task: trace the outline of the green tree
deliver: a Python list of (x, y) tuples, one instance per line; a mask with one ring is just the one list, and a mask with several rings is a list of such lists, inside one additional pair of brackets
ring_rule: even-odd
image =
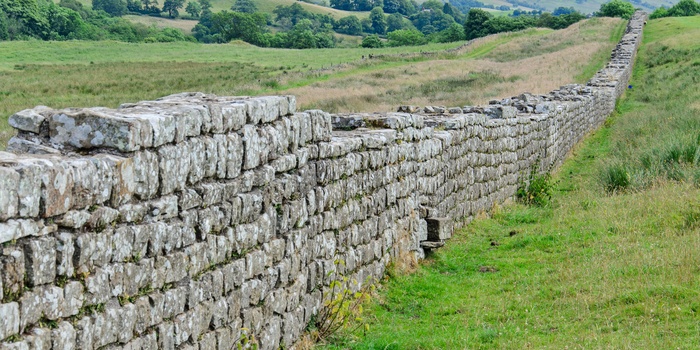
[(186, 5), (185, 11), (193, 17), (199, 17), (200, 14), (202, 10), (201, 5), (197, 2), (189, 1), (187, 7)]
[(405, 29), (391, 32), (387, 34), (388, 42), (388, 46), (409, 46), (422, 45), (428, 42), (427, 41), (423, 33), (417, 30), (413, 29)]
[(212, 34), (218, 34), (219, 40), (225, 42), (238, 39), (260, 46), (266, 46), (265, 38), (264, 34), (266, 30), (267, 21), (263, 13), (257, 13), (249, 14), (247, 13), (223, 11), (218, 13), (213, 14), (211, 19), (212, 25), (210, 30)]
[(232, 11), (244, 13), (253, 13), (257, 12), (257, 8), (255, 4), (254, 4), (252, 0), (236, 0), (234, 4), (231, 8)]
[(382, 42), (379, 37), (375, 34), (368, 36), (364, 38), (361, 44), (362, 48), (380, 48), (384, 46)]
[(674, 17), (688, 16), (692, 16), (696, 15), (700, 13), (700, 4), (693, 0), (680, 0), (677, 4), (671, 7), (668, 11), (668, 15)]
[(439, 42), (451, 42), (465, 40), (465, 36), (464, 31), (462, 26), (454, 22), (450, 27), (440, 32), (437, 39)]
[(378, 34), (382, 34), (386, 33), (387, 25), (386, 18), (383, 11), (381, 7), (376, 7), (371, 10), (369, 18), (371, 22), (371, 26), (374, 33)]
[(466, 39), (469, 40), (485, 36), (489, 34), (486, 30), (485, 26), (486, 22), (490, 20), (493, 16), (487, 12), (481, 9), (472, 8), (468, 11), (467, 18), (464, 23), (464, 28)]
[(210, 10), (212, 6), (210, 0), (197, 0), (197, 1), (200, 5), (203, 11), (204, 10)]
[(404, 29), (404, 20), (403, 16), (397, 13), (393, 13), (388, 16), (386, 21), (387, 23), (387, 32), (391, 32), (397, 30)]
[(335, 27), (335, 30), (340, 33), (351, 35), (360, 35), (362, 32), (362, 26), (360, 21), (358, 17), (353, 15), (345, 17), (338, 20)]
[(92, 10), (101, 10), (113, 16), (119, 17), (127, 13), (126, 1), (122, 0), (92, 0)]
[(179, 14), (179, 9), (183, 9), (185, 0), (165, 0), (162, 10), (164, 12), (168, 12), (169, 17), (174, 18), (178, 16)]
[(602, 4), (599, 11), (595, 14), (600, 17), (620, 17), (626, 19), (630, 19), (635, 11), (634, 7), (631, 3), (621, 0), (611, 0), (610, 2)]

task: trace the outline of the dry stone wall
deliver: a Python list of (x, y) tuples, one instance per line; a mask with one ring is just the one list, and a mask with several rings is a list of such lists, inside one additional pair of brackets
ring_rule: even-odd
[(570, 85), (543, 96), (524, 95), (493, 102), (489, 106), (452, 109), (401, 107), (405, 112), (368, 115), (333, 115), (317, 110), (297, 112), (293, 96), (247, 97), (220, 97), (198, 93), (185, 93), (118, 107), (55, 110), (44, 106), (22, 111), (9, 118), (18, 133), (0, 159), (0, 349), (231, 349), (241, 338), (254, 336), (263, 350), (292, 346), (320, 308), (330, 281), (346, 276), (353, 289), (382, 276), (389, 261), (399, 257), (422, 257), (425, 250), (438, 247), (472, 216), (512, 196), (521, 180), (534, 169), (546, 170), (559, 164), (574, 144), (604, 121), (627, 85), (645, 17), (637, 13), (607, 66), (586, 85)]

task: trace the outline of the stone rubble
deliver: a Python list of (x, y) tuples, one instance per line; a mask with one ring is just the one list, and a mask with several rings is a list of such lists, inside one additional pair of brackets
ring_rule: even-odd
[(15, 113), (9, 123), (19, 131), (0, 160), (0, 349), (229, 349), (244, 337), (254, 337), (263, 349), (291, 348), (322, 305), (322, 300), (332, 281), (344, 276), (358, 285), (380, 278), (391, 260), (408, 255), (421, 259), (427, 249), (438, 248), (475, 215), (512, 197), (520, 181), (533, 170), (555, 168), (577, 142), (604, 122), (628, 83), (645, 16), (637, 13), (607, 66), (585, 85), (570, 85), (543, 96), (524, 94), (480, 107), (401, 107), (398, 113), (333, 115), (318, 110), (297, 112), (293, 96), (221, 97), (199, 93), (183, 93), (121, 106), (117, 109), (93, 108), (55, 110), (44, 106)]

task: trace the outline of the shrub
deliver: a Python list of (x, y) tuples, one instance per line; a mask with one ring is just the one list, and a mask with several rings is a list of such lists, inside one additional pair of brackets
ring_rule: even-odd
[(380, 48), (384, 46), (382, 42), (377, 35), (369, 35), (362, 40), (361, 46), (365, 48)]
[(626, 19), (630, 19), (635, 11), (634, 7), (631, 3), (621, 0), (613, 0), (609, 2), (602, 4), (599, 11), (596, 15), (600, 17), (620, 17)]
[(554, 186), (549, 172), (542, 174), (538, 174), (538, 169), (536, 166), (531, 173), (527, 182), (522, 182), (517, 190), (516, 195), (519, 200), (527, 205), (544, 206), (550, 202)]
[(618, 163), (607, 166), (603, 171), (602, 177), (602, 181), (606, 191), (609, 193), (613, 193), (623, 191), (627, 189), (631, 186), (631, 175), (627, 167), (623, 164)]
[(388, 46), (409, 46), (422, 45), (427, 43), (425, 36), (419, 31), (412, 29), (404, 29), (391, 32), (387, 34), (388, 42)]

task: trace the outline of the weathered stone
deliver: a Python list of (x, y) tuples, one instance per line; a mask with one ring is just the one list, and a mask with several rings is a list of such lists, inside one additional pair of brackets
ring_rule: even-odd
[(12, 303), (0, 304), (0, 339), (4, 339), (10, 336), (19, 332), (20, 318), (19, 309), (19, 305), (15, 302), (10, 302)]
[(142, 146), (150, 146), (152, 142), (152, 131), (150, 125), (147, 121), (120, 117), (115, 115), (108, 110), (92, 109), (84, 109), (76, 111), (63, 111), (53, 114), (49, 120), (49, 130), (52, 143), (61, 146), (69, 146), (86, 149), (98, 147), (106, 147), (128, 152), (137, 150)]
[(35, 109), (29, 109), (23, 110), (14, 114), (10, 116), (8, 120), (8, 124), (16, 129), (31, 132), (39, 135), (41, 128), (42, 124), (46, 118), (39, 112), (45, 111), (45, 109), (40, 107), (36, 107)]
[(437, 241), (449, 239), (452, 237), (453, 225), (451, 218), (426, 218), (428, 234), (428, 239), (432, 241)]
[(57, 328), (52, 330), (52, 347), (55, 349), (62, 349), (71, 350), (76, 349), (76, 332), (72, 325), (69, 322), (63, 321), (59, 322)]
[(0, 167), (0, 221), (6, 220), (15, 216), (18, 214), (19, 204), (18, 191), (20, 179), (20, 174), (10, 168)]

